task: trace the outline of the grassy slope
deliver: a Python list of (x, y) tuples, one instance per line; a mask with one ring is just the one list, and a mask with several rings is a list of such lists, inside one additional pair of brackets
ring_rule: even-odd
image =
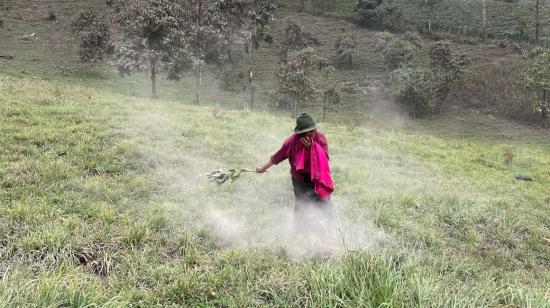
[[(0, 107), (1, 112), (0, 201), (1, 220), (0, 255), (0, 303), (7, 306), (32, 303), (43, 305), (101, 303), (177, 304), (354, 306), (387, 303), (397, 306), (415, 304), (473, 306), (511, 303), (522, 306), (530, 302), (537, 306), (547, 306), (549, 278), (549, 142), (547, 132), (525, 128), (471, 112), (456, 111), (435, 120), (412, 123), (398, 115), (390, 119), (393, 125), (375, 125), (389, 120), (382, 114), (354, 113), (355, 125), (324, 125), (332, 146), (333, 168), (339, 191), (335, 198), (347, 227), (367, 236), (365, 244), (377, 243), (377, 249), (348, 255), (334, 261), (322, 261), (315, 257), (318, 247), (301, 262), (294, 261), (304, 245), (282, 238), (278, 231), (291, 212), (291, 195), (286, 168), (278, 168), (265, 177), (247, 177), (236, 183), (219, 189), (205, 183), (203, 173), (221, 166), (253, 166), (264, 161), (293, 126), (289, 119), (271, 115), (186, 106), (176, 102), (189, 101), (190, 80), (175, 88), (173, 83), (161, 82), (161, 94), (168, 100), (153, 102), (135, 97), (147, 97), (147, 82), (140, 76), (123, 79), (77, 66), (75, 72), (63, 77), (53, 66), (75, 66), (74, 43), (68, 34), (68, 18), (78, 7), (55, 1), (60, 17), (56, 25), (37, 18), (48, 10), (43, 2), (18, 1), (24, 20), (7, 16), (8, 50), (17, 60), (2, 60), (1, 68), (11, 77), (1, 76)], [(338, 71), (339, 77), (354, 80), (365, 90), (378, 82), (380, 59), (369, 54), (368, 31), (364, 31), (359, 69)], [(321, 51), (329, 57), (335, 29), (348, 24), (302, 14), (282, 12), (279, 20), (294, 14), (309, 31), (320, 31)], [(243, 97), (217, 90), (207, 76), (204, 97), (208, 104), (240, 105)], [(275, 53), (267, 47), (258, 53), (268, 60), (260, 64), (260, 80), (268, 89)], [(374, 104), (368, 95), (353, 94), (348, 99), (354, 107)], [(513, 164), (505, 164), (502, 156), (508, 147), (516, 155)], [(520, 173), (534, 177), (534, 183), (517, 182), (512, 177)], [(22, 34), (36, 32), (40, 40), (27, 42), (20, 39)], [(226, 227), (219, 223), (229, 216), (230, 220)], [(355, 126), (366, 121), (369, 128)]]
[[(132, 303), (250, 305), (375, 305), (385, 302), (393, 305), (430, 304), (481, 305), (508, 304), (543, 306), (549, 280), (549, 149), (528, 139), (501, 143), (487, 138), (443, 137), (423, 133), (332, 125), (323, 127), (331, 139), (334, 171), (339, 190), (335, 200), (349, 224), (359, 226), (371, 220), (387, 234), (374, 250), (347, 254), (343, 259), (321, 261), (316, 258), (296, 262), (289, 256), (292, 246), (269, 242), (277, 233), (253, 236), (276, 216), (290, 210), (290, 193), (286, 172), (283, 167), (264, 177), (250, 177), (220, 189), (207, 184), (201, 174), (219, 166), (248, 166), (260, 162), (287, 133), (291, 121), (276, 116), (193, 107), (162, 101), (154, 102), (81, 87), (43, 81), (2, 77), (0, 103), (2, 120), (1, 187), (1, 268), (0, 301), (5, 305), (107, 303), (117, 305)], [(205, 209), (237, 213), (249, 223), (242, 238), (253, 237), (257, 244), (229, 242), (208, 223), (200, 222)], [(503, 163), (502, 150), (509, 147), (517, 156), (511, 165)], [(532, 183), (517, 182), (512, 177), (520, 171), (534, 178)], [(257, 130), (247, 129), (261, 122)]]

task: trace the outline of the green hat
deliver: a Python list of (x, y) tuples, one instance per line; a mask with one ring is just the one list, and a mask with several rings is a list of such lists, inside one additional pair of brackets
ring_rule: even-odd
[(297, 118), (296, 123), (297, 125), (294, 131), (296, 135), (297, 134), (302, 134), (316, 129), (316, 125), (313, 119), (310, 115), (306, 113), (301, 113)]

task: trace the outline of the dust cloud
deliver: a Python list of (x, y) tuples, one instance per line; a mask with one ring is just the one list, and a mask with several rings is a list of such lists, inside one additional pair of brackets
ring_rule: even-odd
[[(177, 118), (186, 111), (176, 112), (172, 110), (183, 107), (138, 101), (127, 104), (127, 117), (120, 126), (124, 127), (125, 134), (135, 137), (151, 167), (153, 178), (158, 189), (154, 202), (166, 209), (171, 219), (186, 228), (203, 229), (212, 233), (225, 246), (235, 248), (266, 248), (284, 252), (291, 259), (298, 260), (306, 258), (330, 258), (337, 257), (350, 250), (370, 249), (385, 238), (383, 231), (377, 228), (364, 207), (360, 220), (353, 209), (357, 207), (350, 198), (335, 193), (331, 201), (334, 209), (329, 220), (325, 214), (312, 209), (305, 219), (296, 217), (294, 211), (294, 200), (287, 162), (272, 168), (268, 174), (247, 174), (235, 182), (219, 186), (206, 180), (206, 173), (219, 168), (239, 166), (210, 152), (204, 143), (220, 141), (209, 138), (225, 139), (225, 131), (218, 132), (214, 129), (210, 133), (223, 135), (210, 137), (200, 128), (192, 126), (189, 119)], [(237, 149), (246, 157), (243, 161), (251, 168), (264, 163), (281, 144), (289, 131), (286, 124), (275, 127), (267, 126), (259, 129), (248, 137), (238, 139), (253, 145)], [(255, 120), (244, 118), (242, 125)]]

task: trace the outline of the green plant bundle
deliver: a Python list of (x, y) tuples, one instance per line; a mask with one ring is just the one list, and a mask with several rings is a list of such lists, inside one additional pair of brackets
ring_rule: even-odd
[(232, 182), (239, 178), (243, 173), (250, 173), (255, 172), (255, 171), (244, 169), (221, 169), (213, 171), (207, 174), (207, 176), (209, 180), (214, 182), (219, 185), (221, 185), (225, 183), (229, 180)]

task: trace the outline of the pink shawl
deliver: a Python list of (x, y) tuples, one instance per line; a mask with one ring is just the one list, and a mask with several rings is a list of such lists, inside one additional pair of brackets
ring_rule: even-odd
[[(315, 192), (322, 200), (326, 200), (331, 195), (334, 190), (334, 187), (332, 178), (327, 154), (321, 145), (314, 141), (313, 141), (310, 149), (301, 146), (295, 158), (295, 162), (296, 170), (310, 174), (311, 180), (314, 185)], [(309, 170), (305, 170), (306, 155), (309, 155)]]

